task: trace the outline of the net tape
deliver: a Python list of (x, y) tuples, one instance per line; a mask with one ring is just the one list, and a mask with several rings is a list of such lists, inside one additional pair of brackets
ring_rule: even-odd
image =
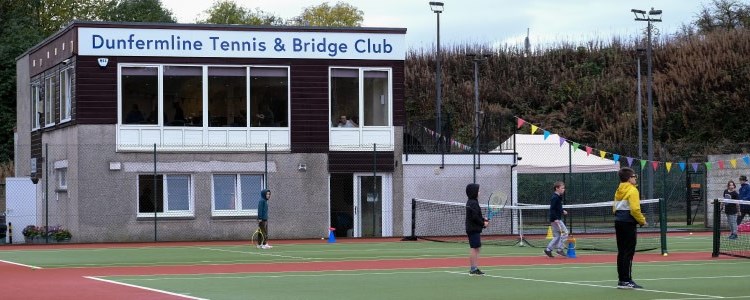
[[(498, 206), (489, 206), (480, 202), (480, 208), (488, 208), (497, 209), (502, 208), (505, 210), (534, 210), (549, 209), (549, 205), (545, 205), (527, 204), (519, 203), (516, 205), (508, 205), (504, 207)], [(607, 201), (605, 202), (598, 202), (582, 204), (573, 204), (563, 205), (563, 209), (593, 208), (597, 208), (610, 206), (614, 205), (612, 201)], [(459, 202), (442, 201), (429, 199), (415, 198), (416, 201), (441, 205), (446, 205), (465, 206), (465, 203)], [(647, 204), (658, 203), (660, 199), (647, 199), (643, 200), (640, 200), (640, 204)], [(750, 201), (743, 201), (747, 204), (750, 204)]]

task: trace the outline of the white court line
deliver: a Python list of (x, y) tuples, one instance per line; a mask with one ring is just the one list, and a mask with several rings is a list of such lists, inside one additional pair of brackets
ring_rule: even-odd
[[(511, 279), (516, 280), (537, 282), (550, 283), (562, 284), (569, 285), (574, 285), (605, 288), (616, 289), (616, 286), (607, 286), (573, 282), (557, 281), (546, 280), (526, 278), (494, 275), (485, 274), (484, 277), (488, 277), (504, 279)], [(708, 295), (676, 292), (656, 290), (650, 289), (633, 289), (637, 291), (661, 293), (682, 295), (689, 296), (694, 296), (715, 299), (725, 297)], [(446, 271), (448, 273), (458, 274), (462, 275), (469, 276), (469, 274), (460, 272)]]
[[(709, 276), (691, 277), (687, 277), (675, 278), (671, 277), (661, 278), (649, 278), (644, 279), (639, 277), (638, 281), (649, 281), (672, 280), (683, 280), (706, 279), (713, 279), (736, 278), (743, 278), (750, 277), (750, 275), (727, 275), (725, 276)], [(575, 281), (573, 282), (585, 283), (608, 282), (604, 280), (600, 280), (598, 281)]]
[(27, 267), (33, 269), (42, 269), (41, 267), (37, 267), (37, 266), (23, 264), (9, 261), (4, 260), (0, 260), (0, 262), (6, 263), (9, 264), (16, 265), (24, 267)]
[[(659, 298), (655, 299), (651, 299), (654, 300), (699, 300), (714, 299), (712, 298)], [(726, 297), (722, 297), (722, 299), (750, 299), (750, 296), (728, 296)]]
[[(360, 271), (368, 271), (366, 270), (335, 270), (331, 271), (305, 271), (300, 274), (269, 275), (268, 272), (257, 276), (256, 274), (239, 276), (235, 275), (225, 276), (210, 276), (188, 277), (169, 277), (147, 278), (133, 278), (119, 279), (123, 281), (149, 281), (172, 280), (194, 280), (217, 279), (228, 279), (273, 278), (306, 277), (348, 276), (359, 276), (382, 275), (409, 274), (431, 274), (444, 273), (447, 271), (411, 271), (389, 272), (368, 272), (356, 273)], [(136, 275), (139, 276), (154, 276), (152, 275)], [(222, 273), (225, 274), (237, 274), (235, 273)]]
[(261, 253), (249, 251), (240, 251), (232, 250), (220, 249), (204, 247), (196, 247), (199, 249), (216, 251), (229, 252), (236, 253), (251, 254), (263, 256), (277, 257), (284, 258), (298, 259), (305, 260), (309, 260), (312, 258), (299, 257), (274, 254), (266, 253)]
[(83, 276), (86, 278), (96, 280), (113, 284), (116, 284), (130, 287), (142, 289), (151, 291), (170, 295), (184, 298), (188, 299), (201, 300), (207, 300), (207, 299), (196, 297), (180, 294), (166, 291), (157, 289), (140, 286), (109, 280), (90, 276)]

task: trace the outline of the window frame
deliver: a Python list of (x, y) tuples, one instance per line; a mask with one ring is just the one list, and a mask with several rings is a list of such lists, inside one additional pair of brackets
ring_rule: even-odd
[[(332, 129), (337, 130), (357, 130), (361, 131), (367, 128), (393, 128), (393, 73), (393, 69), (390, 67), (362, 67), (340, 66), (330, 66), (328, 74), (328, 86), (329, 94), (328, 98), (329, 112), (328, 114), (332, 119), (333, 115), (333, 109), (332, 92), (333, 82), (332, 77), (333, 69), (353, 69), (358, 71), (358, 111), (357, 116), (359, 120), (358, 126), (354, 127), (337, 127), (331, 126)], [(387, 125), (366, 125), (364, 114), (365, 110), (365, 97), (364, 92), (365, 86), (365, 78), (364, 74), (369, 71), (381, 71), (387, 73), (388, 97)]]
[(67, 171), (68, 171), (67, 167), (62, 167), (64, 168), (56, 168), (55, 173), (56, 171), (57, 180), (58, 190), (63, 191), (67, 191), (68, 187), (67, 182)]
[(44, 128), (51, 127), (55, 125), (55, 104), (56, 92), (57, 88), (55, 85), (59, 80), (57, 72), (45, 77), (44, 80), (45, 84), (44, 95)]
[[(58, 97), (59, 99), (60, 119), (60, 123), (70, 121), (72, 118), (72, 72), (73, 68), (71, 66), (64, 69), (59, 72), (59, 93)], [(63, 89), (63, 80), (65, 81), (64, 90)]]
[[(188, 173), (157, 173), (156, 176), (161, 175), (161, 191), (162, 197), (161, 197), (163, 212), (156, 212), (156, 217), (159, 218), (163, 217), (167, 218), (182, 217), (194, 217), (195, 207), (194, 198), (195, 200), (195, 175)], [(187, 184), (188, 196), (187, 202), (188, 206), (188, 210), (169, 210), (169, 195), (168, 178), (175, 176), (188, 176)], [(136, 213), (138, 218), (153, 218), (155, 213), (154, 211), (150, 212), (139, 212), (140, 208), (140, 197), (141, 193), (140, 186), (140, 176), (152, 176), (155, 174), (139, 173), (136, 178)]]
[(43, 113), (43, 109), (40, 110), (40, 101), (43, 108), (43, 101), (41, 91), (42, 91), (41, 80), (37, 79), (31, 82), (31, 105), (30, 110), (32, 115), (31, 118), (31, 130), (33, 131), (37, 130), (41, 128), (41, 114)]
[[(255, 176), (260, 177), (260, 181), (261, 189), (257, 189), (258, 196), (262, 189), (266, 184), (266, 180), (264, 174), (254, 173), (215, 173), (211, 175), (211, 215), (217, 217), (239, 216), (246, 217), (257, 217), (258, 212), (257, 207), (246, 209), (242, 209), (242, 189), (241, 176)], [(234, 189), (235, 201), (234, 205), (235, 209), (216, 209), (216, 181), (214, 177), (218, 175), (229, 176), (234, 176)]]

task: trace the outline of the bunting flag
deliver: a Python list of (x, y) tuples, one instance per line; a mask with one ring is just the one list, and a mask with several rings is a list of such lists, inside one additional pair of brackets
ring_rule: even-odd
[(585, 147), (586, 151), (588, 157), (591, 153), (593, 149), (589, 146), (587, 146)]
[(641, 169), (644, 169), (647, 161), (645, 160), (640, 160)]
[(574, 152), (578, 150), (579, 149), (579, 145), (581, 144), (574, 142), (572, 143), (573, 149)]
[(732, 159), (731, 161), (730, 159), (730, 163), (732, 167), (732, 168), (736, 168), (737, 163), (736, 159)]
[(605, 158), (606, 152), (602, 150), (599, 150), (599, 156), (603, 159)]
[(684, 172), (685, 171), (686, 163), (682, 162), (679, 162), (678, 164), (681, 170), (682, 171)]
[(722, 160), (718, 161), (719, 169), (724, 169), (724, 162), (725, 161)]
[(651, 162), (653, 170), (656, 171), (658, 169), (659, 163), (658, 161), (653, 161)]
[(666, 166), (667, 172), (668, 174), (671, 170), (672, 164), (672, 162), (666, 162), (665, 164)]
[(565, 138), (564, 138), (560, 136), (559, 139), (559, 146), (562, 147), (562, 146), (565, 142), (566, 141)]
[(695, 173), (696, 172), (698, 171), (698, 163), (693, 163), (691, 164)]
[(748, 157), (747, 155), (742, 158), (746, 165), (750, 165), (750, 157)]
[(523, 126), (523, 125), (525, 122), (526, 121), (520, 118), (518, 118), (517, 121), (517, 129), (518, 129)]
[(538, 127), (537, 126), (532, 124), (531, 127), (531, 134), (533, 134), (537, 131)]
[(707, 170), (711, 170), (712, 168), (712, 163), (710, 162), (706, 162), (705, 165)]
[(626, 159), (628, 163), (628, 167), (632, 167), (632, 164), (634, 159), (631, 157), (626, 157)]
[(618, 154), (613, 154), (613, 160), (615, 163), (615, 164), (619, 163), (620, 155)]
[(546, 140), (550, 135), (550, 132), (546, 130), (544, 130), (543, 132), (544, 138), (542, 139)]

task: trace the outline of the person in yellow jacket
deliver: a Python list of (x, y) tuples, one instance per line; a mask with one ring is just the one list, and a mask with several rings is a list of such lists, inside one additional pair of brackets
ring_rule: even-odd
[(625, 167), (618, 171), (620, 183), (615, 193), (613, 205), (613, 211), (615, 215), (615, 228), (618, 253), (617, 258), (618, 288), (623, 289), (643, 288), (632, 280), (632, 263), (635, 252), (637, 240), (637, 225), (644, 226), (648, 224), (645, 217), (641, 211), (640, 204), (640, 195), (636, 185), (637, 176), (631, 168)]

